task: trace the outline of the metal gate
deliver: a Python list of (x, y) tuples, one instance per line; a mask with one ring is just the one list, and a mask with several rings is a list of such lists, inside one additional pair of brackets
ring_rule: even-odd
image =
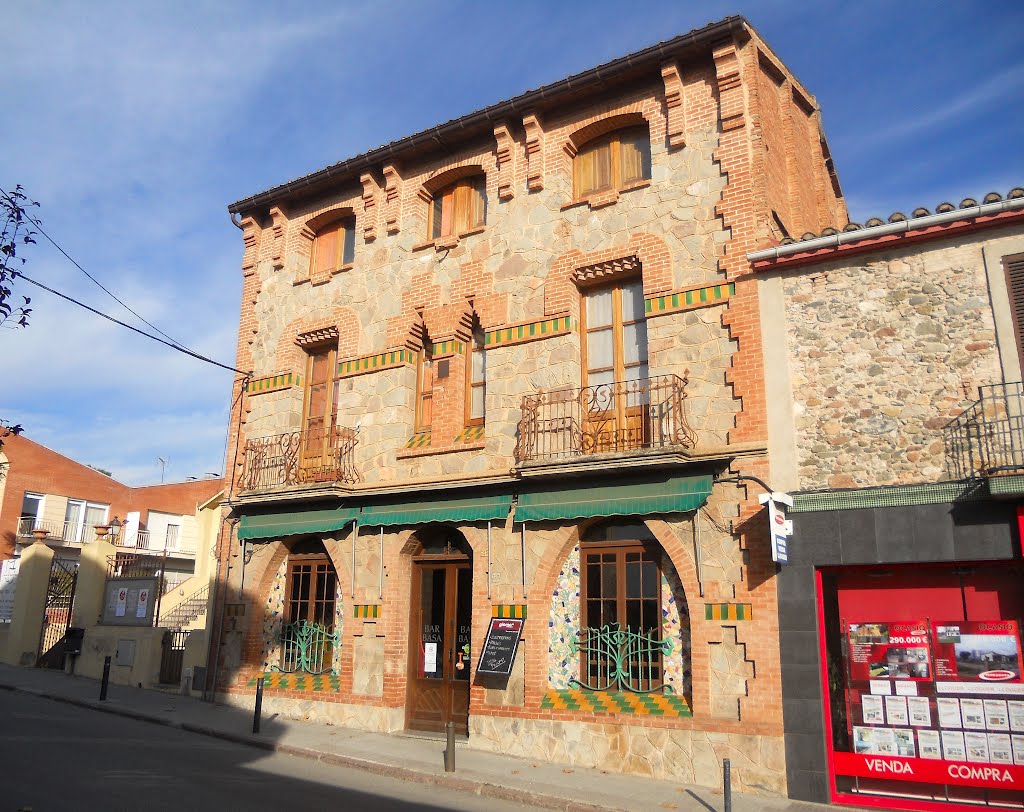
[(36, 665), (37, 667), (63, 669), (67, 633), (71, 623), (75, 592), (78, 574), (78, 562), (54, 558), (51, 565), (46, 597), (43, 622)]
[(161, 684), (179, 684), (181, 680), (185, 644), (189, 631), (180, 629), (174, 629), (165, 632), (163, 639), (159, 680)]

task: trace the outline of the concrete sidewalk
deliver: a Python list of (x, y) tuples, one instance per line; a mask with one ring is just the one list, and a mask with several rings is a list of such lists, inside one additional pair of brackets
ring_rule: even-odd
[[(434, 738), (381, 734), (280, 718), (264, 717), (260, 734), (252, 735), (252, 716), (227, 706), (207, 703), (175, 694), (110, 685), (107, 702), (99, 702), (99, 682), (54, 671), (0, 665), (0, 688), (27, 693), (253, 746), (421, 783), (440, 785), (487, 797), (510, 800), (542, 808), (588, 812), (592, 810), (683, 810), (697, 812), (720, 812), (725, 804), (722, 792), (664, 781), (523, 759), (472, 750), (463, 743), (457, 747), (455, 773), (443, 772), (444, 742)], [(835, 807), (732, 793), (733, 812), (811, 812)]]

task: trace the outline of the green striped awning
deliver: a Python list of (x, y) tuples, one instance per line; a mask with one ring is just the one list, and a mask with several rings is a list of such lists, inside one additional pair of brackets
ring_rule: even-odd
[(364, 506), (359, 518), (360, 525), (377, 527), (386, 526), (419, 524), (431, 522), (465, 522), (498, 519), (504, 520), (510, 512), (512, 501), (511, 495), (495, 495), (493, 496), (454, 499), (435, 498), (431, 500)]
[(355, 508), (345, 508), (281, 512), (256, 515), (242, 515), (238, 535), (239, 540), (271, 538), (306, 533), (326, 532), (341, 529), (354, 519), (358, 518), (360, 512)]
[(606, 516), (658, 514), (693, 511), (704, 504), (712, 489), (712, 477), (707, 475), (669, 477), (653, 480), (627, 482), (622, 484), (558, 485), (542, 491), (521, 493), (514, 518), (519, 522)]

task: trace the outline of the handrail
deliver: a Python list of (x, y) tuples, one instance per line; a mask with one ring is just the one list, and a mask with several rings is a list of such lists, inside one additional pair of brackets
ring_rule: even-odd
[(343, 427), (297, 431), (262, 438), (248, 439), (245, 446), (243, 469), (239, 482), (241, 491), (255, 491), (278, 486), (324, 483), (339, 483), (354, 484), (361, 480), (355, 466), (355, 450), (358, 434), (356, 430)]
[(1024, 385), (1020, 381), (981, 386), (978, 391), (979, 399), (945, 426), (943, 431), (948, 474), (954, 479), (969, 479), (1009, 473), (1024, 473)]
[(514, 457), (519, 464), (544, 459), (568, 458), (596, 453), (621, 452), (665, 448), (687, 449), (696, 446), (697, 436), (688, 424), (685, 407), (687, 379), (674, 374), (577, 388), (557, 389), (524, 396)]

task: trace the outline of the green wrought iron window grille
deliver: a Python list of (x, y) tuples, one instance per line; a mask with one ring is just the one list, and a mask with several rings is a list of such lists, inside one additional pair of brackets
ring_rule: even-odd
[(658, 692), (672, 693), (671, 686), (665, 684), (662, 657), (670, 655), (675, 646), (671, 638), (659, 638), (654, 635), (621, 628), (617, 622), (598, 628), (581, 628), (578, 639), (571, 642), (574, 652), (582, 654), (581, 678), (570, 680), (585, 690), (594, 691), (626, 691), (642, 694)]
[(271, 669), (284, 673), (307, 673), (313, 675), (328, 674), (338, 676), (332, 665), (334, 650), (341, 645), (341, 633), (329, 630), (326, 626), (302, 620), (296, 623), (284, 625), (280, 636), (281, 650), (281, 664)]

